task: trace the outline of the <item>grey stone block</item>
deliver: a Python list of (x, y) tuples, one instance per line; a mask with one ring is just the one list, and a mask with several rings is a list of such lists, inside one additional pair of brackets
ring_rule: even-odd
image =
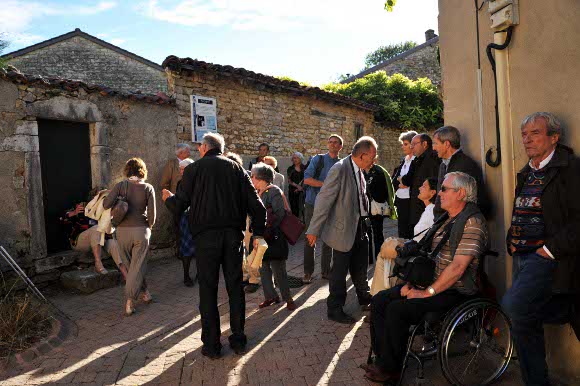
[(117, 286), (121, 278), (120, 272), (116, 270), (108, 270), (108, 273), (104, 275), (99, 274), (91, 270), (80, 270), (76, 271), (71, 271), (63, 273), (60, 277), (61, 284), (66, 288), (75, 289), (85, 293), (91, 293), (100, 289), (109, 288)]
[(79, 253), (72, 251), (66, 251), (61, 253), (48, 256), (44, 258), (39, 259), (35, 261), (35, 268), (37, 273), (43, 272), (62, 267), (65, 267), (73, 264), (79, 255)]

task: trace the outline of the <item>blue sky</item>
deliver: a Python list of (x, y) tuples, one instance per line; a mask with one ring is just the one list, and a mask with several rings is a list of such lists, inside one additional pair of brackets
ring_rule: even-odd
[(0, 33), (12, 43), (4, 53), (10, 52), (71, 31), (76, 28), (151, 60), (160, 63), (169, 55), (192, 58), (225, 65), (230, 65), (274, 76), (288, 76), (297, 80), (319, 85), (332, 81), (341, 73), (355, 73), (362, 69), (365, 55), (379, 46), (409, 40), (424, 43), (424, 33), (428, 28), (437, 31), (437, 0), (399, 0), (394, 12), (390, 13), (383, 10), (384, 0), (170, 0), (97, 1), (45, 0), (0, 0)]

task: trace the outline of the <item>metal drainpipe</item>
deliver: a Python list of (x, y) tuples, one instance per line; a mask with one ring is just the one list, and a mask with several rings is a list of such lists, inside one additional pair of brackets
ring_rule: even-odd
[[(495, 54), (497, 77), (498, 109), (500, 128), (500, 136), (502, 159), (501, 171), (502, 179), (503, 224), (505, 233), (509, 229), (511, 222), (513, 196), (515, 189), (515, 175), (513, 141), (513, 135), (511, 115), (511, 99), (509, 81), (509, 48), (504, 50), (497, 50)], [(506, 252), (505, 271), (506, 288), (511, 287), (512, 270), (511, 259)], [(494, 33), (494, 43), (501, 45), (505, 40), (506, 36), (505, 32)]]

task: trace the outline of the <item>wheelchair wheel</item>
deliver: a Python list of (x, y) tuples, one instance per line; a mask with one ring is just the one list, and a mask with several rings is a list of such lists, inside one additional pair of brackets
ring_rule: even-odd
[(454, 385), (487, 385), (495, 381), (504, 373), (508, 366), (513, 352), (513, 343), (510, 331), (510, 322), (497, 303), (484, 299), (475, 299), (461, 305), (447, 316), (441, 330), (440, 337), (441, 346), (438, 352), (438, 358), (444, 375), (449, 382)]

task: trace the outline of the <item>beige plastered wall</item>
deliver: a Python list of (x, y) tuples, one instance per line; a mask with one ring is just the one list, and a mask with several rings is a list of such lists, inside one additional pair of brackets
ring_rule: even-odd
[[(504, 205), (511, 211), (512, 202), (502, 202), (502, 169), (512, 163), (515, 173), (524, 166), (527, 160), (520, 139), (519, 124), (526, 115), (538, 111), (549, 111), (555, 113), (561, 120), (564, 126), (563, 142), (580, 152), (580, 78), (577, 73), (580, 63), (580, 22), (580, 2), (573, 0), (544, 1), (540, 0), (519, 1), (520, 24), (515, 27), (511, 44), (507, 50), (508, 69), (506, 86), (510, 97), (506, 104), (508, 126), (511, 122), (513, 154), (503, 154), (503, 162), (498, 168), (485, 167), (484, 172), (495, 203), (494, 216), (490, 222), (493, 249), (500, 252), (500, 257), (487, 262), (486, 267), (501, 295), (509, 287), (511, 274), (511, 258), (506, 257), (504, 241), (506, 229), (503, 218)], [(479, 13), (480, 27), (480, 44), (477, 48), (474, 2), (462, 0), (439, 0), (439, 24), (445, 123), (459, 128), (462, 134), (462, 145), (467, 153), (481, 163), (482, 151), (496, 144), (495, 128), (493, 75), (485, 51), (486, 46), (494, 40), (486, 4)], [(580, 381), (580, 344), (567, 324), (566, 326), (546, 326), (547, 356), (552, 376), (574, 383)], [(478, 49), (481, 55), (482, 83), (482, 109), (478, 108), (477, 57)], [(480, 110), (484, 124), (483, 135), (480, 129)], [(516, 174), (510, 173), (513, 182)], [(501, 128), (509, 131), (510, 127)]]

